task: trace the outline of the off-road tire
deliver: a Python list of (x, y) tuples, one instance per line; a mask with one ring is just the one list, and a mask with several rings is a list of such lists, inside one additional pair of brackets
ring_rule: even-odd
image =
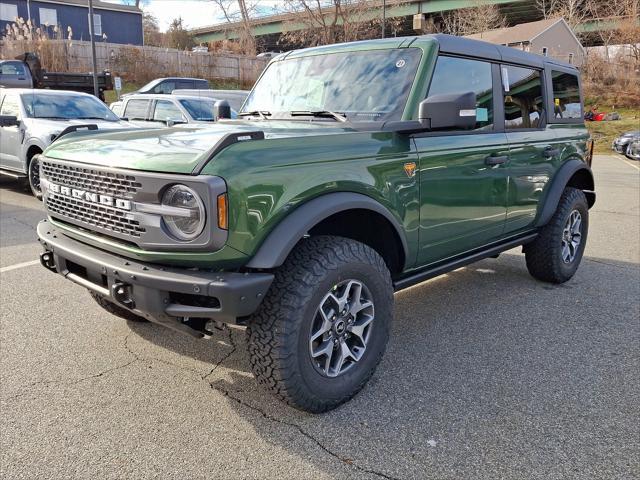
[(144, 318), (139, 316), (127, 309), (119, 306), (111, 302), (106, 299), (101, 295), (90, 291), (89, 293), (94, 300), (105, 310), (110, 313), (116, 316), (124, 319), (129, 321), (144, 323), (149, 321)]
[[(393, 312), (393, 289), (389, 270), (378, 253), (362, 243), (349, 239), (331, 236), (318, 236), (303, 240), (294, 249), (285, 262), (275, 273), (275, 279), (259, 309), (248, 321), (247, 336), (251, 368), (259, 383), (289, 405), (308, 412), (319, 413), (333, 409), (350, 399), (361, 390), (373, 374), (385, 351)], [(336, 377), (329, 378), (316, 371), (309, 352), (309, 337), (314, 317), (322, 299), (333, 286), (347, 279), (355, 279), (363, 283), (371, 294), (376, 309), (369, 341), (362, 358), (347, 371)]]
[[(558, 284), (566, 282), (573, 277), (581, 261), (586, 243), (588, 230), (588, 204), (585, 194), (579, 189), (567, 187), (563, 192), (555, 212), (548, 224), (543, 227), (534, 241), (528, 244), (524, 248), (526, 262), (529, 273), (535, 278), (542, 281)], [(570, 263), (564, 263), (562, 256), (562, 244), (563, 232), (570, 216), (573, 211), (578, 211), (582, 219), (581, 241), (574, 258)]]

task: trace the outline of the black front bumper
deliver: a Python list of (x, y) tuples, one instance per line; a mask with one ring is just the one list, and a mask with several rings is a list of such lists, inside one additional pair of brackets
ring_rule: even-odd
[(66, 236), (46, 220), (39, 223), (37, 233), (45, 252), (40, 256), (43, 266), (88, 289), (101, 295), (113, 303), (128, 309), (149, 320), (183, 332), (200, 336), (204, 335), (187, 325), (188, 320), (195, 318), (211, 319), (226, 323), (237, 323), (237, 319), (248, 316), (256, 311), (273, 281), (273, 274), (267, 273), (215, 272), (159, 266), (154, 264), (139, 262), (112, 254), (77, 241)]

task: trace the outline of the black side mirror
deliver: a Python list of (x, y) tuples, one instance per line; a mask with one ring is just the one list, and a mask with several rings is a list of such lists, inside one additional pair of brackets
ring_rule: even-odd
[(19, 126), (20, 122), (16, 116), (6, 115), (0, 115), (0, 127), (4, 127)]
[(229, 102), (225, 100), (220, 100), (215, 102), (214, 107), (214, 117), (216, 121), (220, 119), (231, 119), (231, 108)]
[(448, 94), (432, 95), (421, 102), (419, 106), (419, 122), (427, 128), (431, 130), (448, 129), (472, 129), (476, 123), (476, 95), (472, 91), (459, 94)]

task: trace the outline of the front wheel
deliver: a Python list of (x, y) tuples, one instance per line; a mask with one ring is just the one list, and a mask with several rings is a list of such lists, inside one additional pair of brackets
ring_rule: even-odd
[(552, 283), (563, 283), (570, 279), (576, 272), (584, 252), (588, 230), (588, 204), (585, 194), (577, 188), (566, 187), (561, 197), (555, 213), (547, 225), (542, 228), (537, 238), (532, 242), (526, 245), (524, 249), (526, 262), (529, 271), (532, 276), (540, 280)]
[(28, 181), (30, 189), (32, 193), (37, 199), (42, 200), (42, 191), (40, 181), (40, 164), (39, 159), (40, 155), (36, 154), (30, 159), (28, 167)]
[(251, 367), (259, 382), (278, 397), (296, 408), (315, 413), (328, 411), (347, 401), (360, 391), (374, 372), (386, 348), (393, 311), (393, 291), (390, 274), (381, 256), (367, 245), (345, 238), (321, 236), (304, 240), (297, 246), (277, 272), (273, 283), (259, 310), (250, 319), (247, 331)]

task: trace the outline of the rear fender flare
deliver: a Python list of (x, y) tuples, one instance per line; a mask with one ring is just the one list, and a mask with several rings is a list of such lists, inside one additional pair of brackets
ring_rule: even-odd
[(298, 207), (283, 220), (270, 232), (248, 264), (247, 268), (264, 269), (275, 268), (283, 264), (288, 255), (298, 242), (316, 225), (330, 216), (343, 211), (355, 209), (363, 209), (372, 211), (382, 215), (392, 224), (402, 244), (406, 259), (408, 255), (407, 241), (402, 227), (398, 220), (382, 205), (372, 198), (365, 195), (351, 192), (340, 192), (323, 195), (315, 198)]
[[(549, 222), (556, 210), (563, 192), (573, 175), (582, 170), (586, 171), (590, 180), (592, 189), (594, 184), (593, 173), (587, 164), (577, 158), (573, 158), (565, 162), (560, 168), (554, 176), (548, 192), (545, 198), (543, 207), (535, 224), (537, 228), (545, 225)], [(591, 189), (583, 189), (589, 198), (589, 209), (595, 202), (595, 192)]]

